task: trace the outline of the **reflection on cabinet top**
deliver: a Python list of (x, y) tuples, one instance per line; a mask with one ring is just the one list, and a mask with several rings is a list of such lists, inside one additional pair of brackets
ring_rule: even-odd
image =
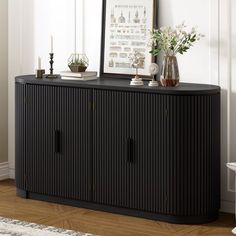
[(74, 87), (84, 88), (101, 89), (112, 90), (127, 91), (142, 92), (162, 94), (183, 95), (200, 95), (215, 94), (220, 92), (220, 86), (202, 84), (182, 83), (177, 87), (148, 87), (148, 81), (145, 81), (145, 86), (130, 86), (130, 80), (126, 79), (102, 78), (97, 79), (99, 80), (86, 81), (64, 80), (60, 79), (60, 78), (52, 80), (48, 79), (36, 79), (34, 75), (25, 75), (16, 77), (16, 82), (24, 84), (47, 85), (59, 86)]

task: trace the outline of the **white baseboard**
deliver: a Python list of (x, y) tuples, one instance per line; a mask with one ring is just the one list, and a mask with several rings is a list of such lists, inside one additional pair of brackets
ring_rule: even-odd
[(220, 212), (229, 213), (235, 214), (235, 203), (231, 201), (222, 200), (221, 203), (221, 207)]
[(11, 168), (9, 168), (9, 178), (11, 179), (15, 179), (15, 169)]
[(9, 166), (8, 162), (3, 162), (5, 163), (0, 163), (0, 180), (4, 180), (9, 178)]

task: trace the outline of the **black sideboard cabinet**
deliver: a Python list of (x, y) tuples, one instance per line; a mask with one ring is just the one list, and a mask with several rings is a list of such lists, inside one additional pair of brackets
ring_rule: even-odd
[(76, 81), (37, 79), (33, 76), (21, 76), (16, 78), (16, 182), (18, 195), (22, 197), (61, 203), (88, 208), (161, 220), (176, 223), (196, 224), (209, 222), (217, 219), (220, 206), (220, 88), (216, 86), (195, 84), (182, 84), (176, 88), (165, 88), (133, 87), (129, 86), (129, 81), (116, 79), (101, 79), (97, 81), (80, 82)]

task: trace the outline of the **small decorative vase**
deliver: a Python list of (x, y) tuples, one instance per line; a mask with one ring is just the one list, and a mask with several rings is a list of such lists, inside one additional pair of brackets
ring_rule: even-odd
[(174, 87), (179, 85), (179, 71), (178, 64), (176, 56), (165, 56), (163, 62), (161, 74), (160, 81), (162, 86), (167, 87)]

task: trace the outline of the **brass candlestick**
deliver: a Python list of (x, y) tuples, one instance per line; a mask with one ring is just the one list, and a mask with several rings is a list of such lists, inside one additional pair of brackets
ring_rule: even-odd
[(53, 74), (53, 69), (54, 71), (53, 67), (54, 59), (53, 61), (54, 55), (54, 53), (49, 53), (50, 57), (50, 62), (49, 60), (50, 66), (50, 74), (47, 75), (46, 78), (51, 79), (56, 79), (57, 77), (58, 76)]

